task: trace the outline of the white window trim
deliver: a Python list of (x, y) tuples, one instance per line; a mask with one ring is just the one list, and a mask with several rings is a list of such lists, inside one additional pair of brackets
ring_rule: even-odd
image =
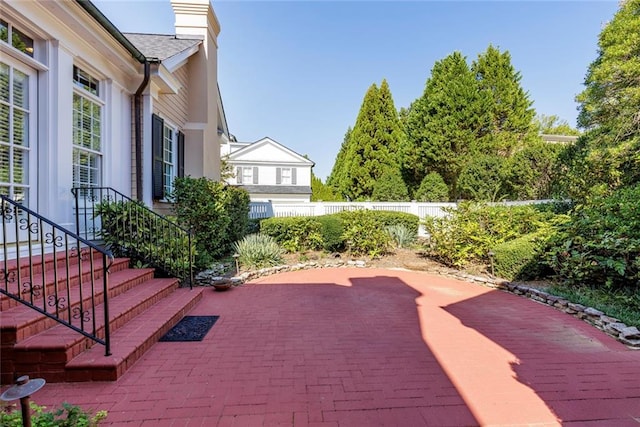
[[(93, 102), (99, 105), (100, 109), (100, 151), (78, 145), (72, 139), (72, 152), (77, 149), (87, 153), (96, 154), (99, 156), (99, 185), (103, 185), (105, 178), (105, 146), (106, 142), (105, 133), (105, 125), (106, 103), (102, 97), (104, 94), (104, 79), (78, 64), (73, 64), (77, 67), (90, 74), (98, 80), (98, 92), (101, 96), (98, 96), (83, 88), (77, 85), (73, 78), (72, 74), (69, 79), (72, 85), (73, 94), (76, 94)], [(72, 167), (75, 168), (75, 164), (73, 164), (73, 154), (72, 156)], [(73, 111), (73, 104), (71, 108)]]
[(169, 194), (173, 191), (173, 182), (178, 175), (178, 170), (179, 166), (178, 161), (178, 138), (179, 128), (175, 125), (163, 118), (163, 132), (162, 136), (163, 140), (162, 146), (163, 160), (163, 177), (164, 175), (164, 166), (170, 162), (166, 162), (164, 144), (166, 136), (165, 132), (168, 127), (172, 132), (171, 144), (172, 162), (171, 161), (172, 171), (172, 175), (170, 180), (164, 184), (165, 186), (165, 197), (160, 201), (168, 201), (167, 196)]

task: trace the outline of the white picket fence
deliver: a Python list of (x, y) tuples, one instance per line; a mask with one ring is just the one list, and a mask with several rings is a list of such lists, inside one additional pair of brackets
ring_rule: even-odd
[[(441, 217), (446, 215), (445, 208), (457, 207), (457, 203), (398, 202), (316, 202), (294, 203), (250, 202), (250, 209), (249, 218), (254, 219), (277, 217), (318, 216), (336, 213), (347, 210), (351, 211), (361, 209), (392, 211), (410, 213), (418, 216), (421, 220), (428, 216), (435, 217)], [(549, 202), (549, 200), (534, 200), (530, 201), (499, 202), (495, 204), (510, 206)], [(423, 236), (427, 233), (420, 224), (419, 235)]]

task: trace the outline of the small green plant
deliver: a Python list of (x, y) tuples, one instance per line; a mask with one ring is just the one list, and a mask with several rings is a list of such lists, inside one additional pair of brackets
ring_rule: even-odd
[(279, 265), (283, 262), (282, 258), (283, 250), (273, 237), (263, 234), (252, 234), (246, 236), (242, 239), (234, 244), (234, 248), (238, 256), (238, 262), (244, 267), (250, 269), (261, 268)]
[(416, 238), (416, 233), (412, 232), (410, 229), (405, 226), (400, 224), (388, 226), (387, 225), (386, 229), (394, 243), (397, 248), (406, 248), (411, 246), (415, 242)]
[[(84, 410), (78, 406), (65, 403), (63, 403), (61, 407), (50, 412), (44, 410), (47, 409), (32, 402), (30, 404), (32, 425), (36, 427), (92, 427), (96, 426), (107, 417), (107, 411), (99, 411), (94, 414)], [(20, 427), (23, 425), (21, 412), (14, 403), (0, 408), (0, 426), (7, 427)]]

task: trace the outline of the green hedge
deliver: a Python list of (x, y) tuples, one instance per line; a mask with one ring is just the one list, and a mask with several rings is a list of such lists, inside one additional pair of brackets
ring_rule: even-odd
[(505, 278), (510, 280), (519, 279), (525, 280), (535, 277), (537, 270), (536, 265), (542, 251), (538, 239), (539, 237), (537, 233), (530, 233), (515, 239), (496, 245), (493, 249), (495, 274), (499, 277)]
[(458, 267), (463, 267), (471, 262), (487, 262), (489, 250), (504, 242), (512, 240), (529, 233), (551, 229), (562, 215), (556, 215), (551, 212), (541, 211), (532, 205), (520, 206), (490, 206), (480, 203), (465, 202), (460, 204), (455, 208), (444, 208), (448, 215), (444, 217), (429, 217), (425, 219), (425, 227), (429, 235), (429, 253), (446, 264)]
[(322, 224), (314, 217), (272, 217), (261, 221), (260, 228), (261, 233), (272, 237), (285, 249), (290, 252), (295, 252), (307, 250), (317, 250), (323, 248)]

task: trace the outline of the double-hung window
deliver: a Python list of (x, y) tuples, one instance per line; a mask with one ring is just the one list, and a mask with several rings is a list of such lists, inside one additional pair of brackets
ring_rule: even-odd
[(288, 167), (280, 167), (276, 169), (276, 185), (296, 185), (297, 179), (297, 172), (296, 168)]
[(237, 167), (236, 178), (237, 184), (252, 185), (250, 184), (257, 185), (259, 182), (259, 178), (258, 167), (251, 167), (243, 166), (241, 167)]
[(103, 144), (102, 139), (102, 115), (103, 103), (100, 98), (100, 85), (98, 79), (87, 72), (74, 65), (73, 72), (74, 91), (73, 99), (73, 187), (95, 187), (101, 185), (102, 175)]
[(157, 115), (152, 115), (152, 122), (153, 170), (152, 168), (153, 180), (153, 198), (156, 200), (166, 200), (169, 195), (173, 192), (173, 185), (176, 177), (182, 177), (184, 173), (184, 135), (176, 127), (165, 121)]
[(28, 206), (30, 199), (35, 200), (36, 144), (37, 71), (27, 64), (34, 61), (23, 56), (33, 57), (35, 41), (11, 24), (0, 19), (0, 42), (9, 45), (10, 55), (1, 55), (0, 60), (0, 193)]

